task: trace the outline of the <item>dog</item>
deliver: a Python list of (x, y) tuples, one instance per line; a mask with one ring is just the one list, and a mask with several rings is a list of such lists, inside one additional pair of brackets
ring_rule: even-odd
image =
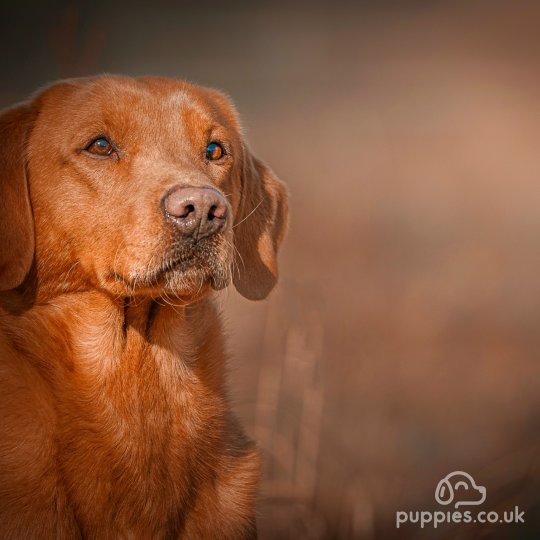
[(277, 253), (287, 229), (287, 190), (274, 173), (251, 153), (243, 139), (237, 115), (229, 99), (218, 91), (167, 78), (106, 76), (61, 81), (42, 90), (29, 101), (0, 113), (0, 412), (0, 537), (74, 539), (140, 538), (235, 539), (256, 538), (255, 505), (260, 464), (259, 450), (243, 433), (228, 404), (225, 383), (224, 337), (213, 293), (232, 283), (246, 299), (265, 299), (277, 281)]

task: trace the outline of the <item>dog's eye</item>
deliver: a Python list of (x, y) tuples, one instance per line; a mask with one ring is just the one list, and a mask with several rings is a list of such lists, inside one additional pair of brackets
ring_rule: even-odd
[(114, 149), (111, 143), (107, 139), (103, 137), (99, 137), (89, 144), (86, 150), (90, 153), (100, 156), (109, 156), (113, 153)]
[(206, 158), (209, 160), (217, 160), (221, 158), (225, 153), (223, 148), (220, 144), (215, 142), (212, 142), (207, 146), (206, 151)]

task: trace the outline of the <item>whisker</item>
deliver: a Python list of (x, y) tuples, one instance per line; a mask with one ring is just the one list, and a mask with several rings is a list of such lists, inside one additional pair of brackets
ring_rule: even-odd
[(261, 199), (261, 200), (250, 213), (239, 222), (232, 226), (233, 229), (245, 221), (259, 208), (262, 203), (264, 199)]

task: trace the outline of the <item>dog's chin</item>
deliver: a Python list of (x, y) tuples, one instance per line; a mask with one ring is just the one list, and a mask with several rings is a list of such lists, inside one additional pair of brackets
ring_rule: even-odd
[(108, 284), (114, 289), (113, 293), (117, 296), (165, 298), (170, 299), (175, 298), (184, 301), (192, 301), (210, 293), (214, 290), (218, 291), (227, 287), (231, 280), (231, 254), (224, 243), (214, 240), (195, 247), (190, 246), (163, 254), (158, 265), (133, 268), (122, 274), (115, 272), (109, 274)]
[(228, 273), (219, 269), (214, 269), (213, 271), (203, 270), (196, 268), (190, 268), (192, 269), (181, 271), (174, 269), (165, 272), (159, 286), (157, 287), (158, 293), (162, 292), (169, 296), (185, 298), (198, 298), (214, 290), (218, 291), (227, 287), (230, 281)]
[(131, 297), (147, 297), (156, 299), (163, 298), (168, 300), (175, 299), (187, 302), (196, 300), (208, 295), (213, 291), (218, 291), (227, 287), (232, 279), (225, 266), (216, 266), (210, 269), (193, 266), (181, 269), (173, 265), (145, 275), (139, 275), (133, 280), (116, 274), (110, 292), (116, 296)]
[(163, 299), (166, 301), (177, 300), (181, 302), (190, 302), (201, 299), (214, 291), (223, 290), (230, 282), (222, 276), (191, 273), (187, 274), (176, 271), (169, 271), (158, 279), (154, 279), (150, 282), (146, 282), (142, 279), (132, 283), (115, 277), (116, 282), (110, 286), (105, 287), (114, 297), (133, 298)]

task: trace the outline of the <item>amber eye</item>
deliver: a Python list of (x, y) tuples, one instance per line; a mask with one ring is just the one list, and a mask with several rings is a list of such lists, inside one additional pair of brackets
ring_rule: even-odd
[(212, 142), (207, 146), (206, 151), (206, 158), (209, 160), (217, 160), (221, 158), (225, 153), (223, 148), (220, 144), (215, 142)]
[(86, 151), (93, 154), (100, 156), (106, 157), (111, 155), (115, 151), (112, 145), (107, 139), (103, 137), (99, 137), (93, 141), (86, 147)]

